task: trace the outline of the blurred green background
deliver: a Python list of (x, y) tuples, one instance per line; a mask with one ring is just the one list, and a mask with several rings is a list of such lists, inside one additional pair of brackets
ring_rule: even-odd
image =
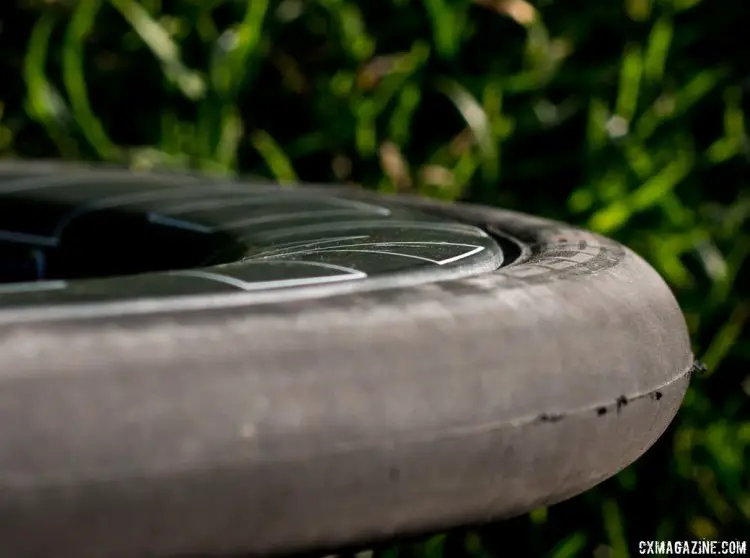
[(709, 372), (694, 379), (683, 408), (667, 434), (637, 463), (598, 488), (562, 504), (500, 523), (376, 549), (375, 556), (515, 556), (507, 545), (514, 540), (531, 556), (628, 556), (638, 540), (748, 539), (750, 528), (750, 426), (747, 403), (750, 392), (750, 145), (746, 128), (750, 99), (750, 2), (739, 0), (470, 0), (197, 0), (31, 0), (3, 3), (0, 9), (0, 157), (59, 157), (71, 160), (105, 160), (139, 167), (194, 168), (217, 174), (250, 173), (284, 181), (346, 181), (385, 191), (415, 192), (448, 200), (463, 199), (507, 207), (572, 222), (616, 238), (645, 256), (667, 279), (685, 311), (696, 350)]

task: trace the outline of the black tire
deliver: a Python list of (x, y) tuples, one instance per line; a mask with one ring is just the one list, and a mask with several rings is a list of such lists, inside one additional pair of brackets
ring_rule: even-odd
[[(350, 281), (345, 289), (276, 289), (274, 293), (184, 294), (159, 298), (148, 282), (161, 272), (115, 279), (74, 279), (57, 292), (0, 292), (0, 544), (2, 557), (110, 558), (273, 553), (324, 548), (515, 515), (580, 494), (630, 464), (658, 439), (676, 413), (688, 385), (693, 358), (683, 316), (665, 282), (639, 257), (618, 243), (560, 223), (485, 207), (443, 204), (407, 197), (382, 198), (355, 189), (313, 188), (306, 190), (423, 213), (482, 228), (504, 249), (505, 260), (458, 267), (445, 276), (414, 270), (384, 276), (383, 281)], [(83, 176), (64, 166), (17, 163), (0, 167), (0, 195), (22, 175), (54, 174), (75, 182)], [(149, 177), (113, 170), (100, 175), (147, 182)], [(45, 193), (43, 203), (63, 202)], [(77, 262), (79, 276), (92, 271)], [(186, 175), (171, 181), (200, 180)]]

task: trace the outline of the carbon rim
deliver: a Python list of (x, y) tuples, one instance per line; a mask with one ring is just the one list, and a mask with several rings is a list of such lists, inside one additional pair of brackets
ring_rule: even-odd
[(501, 243), (477, 226), (456, 222), (383, 201), (374, 202), (307, 191), (304, 187), (284, 188), (268, 185), (213, 181), (190, 176), (142, 174), (126, 172), (84, 170), (64, 173), (34, 172), (0, 174), (0, 298), (0, 317), (3, 321), (44, 312), (46, 317), (84, 312), (130, 312), (151, 304), (184, 307), (220, 304), (226, 296), (240, 296), (248, 303), (327, 295), (445, 281), (493, 271), (504, 264), (505, 255)]

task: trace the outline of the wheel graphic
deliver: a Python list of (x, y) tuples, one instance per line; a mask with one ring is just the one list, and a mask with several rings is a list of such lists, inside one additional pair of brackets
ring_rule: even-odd
[[(103, 301), (230, 293), (234, 291), (260, 292), (328, 286), (327, 292), (343, 292), (363, 288), (455, 278), (493, 270), (502, 265), (502, 251), (494, 240), (478, 227), (454, 223), (381, 203), (370, 203), (336, 196), (305, 193), (303, 189), (283, 190), (272, 186), (220, 184), (182, 177), (145, 177), (118, 172), (80, 172), (16, 175), (0, 183), (0, 241), (5, 252), (11, 255), (4, 264), (0, 294), (4, 308), (94, 303)], [(342, 284), (366, 280), (366, 285)]]
[(323, 549), (517, 514), (581, 493), (630, 464), (655, 442), (675, 415), (688, 384), (693, 358), (681, 311), (661, 278), (638, 256), (615, 242), (565, 224), (493, 208), (378, 195), (351, 188), (307, 185), (287, 187), (182, 174), (157, 174), (32, 162), (0, 164), (0, 536), (4, 557), (232, 556)]

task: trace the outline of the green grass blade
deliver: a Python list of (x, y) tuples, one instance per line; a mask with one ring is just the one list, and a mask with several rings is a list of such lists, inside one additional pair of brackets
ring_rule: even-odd
[(742, 104), (743, 96), (742, 88), (738, 86), (730, 86), (724, 93), (725, 110), (724, 117), (724, 136), (715, 141), (706, 152), (707, 160), (713, 164), (719, 164), (745, 152), (748, 144), (748, 137), (745, 123), (746, 119)]
[(407, 144), (411, 136), (411, 128), (413, 119), (421, 101), (422, 95), (422, 90), (419, 84), (412, 82), (407, 82), (399, 94), (396, 106), (389, 120), (388, 130), (391, 140), (398, 145), (402, 147)]
[(605, 499), (602, 505), (602, 510), (605, 533), (606, 531), (610, 549), (610, 558), (629, 558), (629, 555), (625, 527), (623, 523), (620, 508), (616, 501), (612, 499)]
[(643, 55), (639, 46), (635, 45), (629, 45), (626, 49), (621, 64), (619, 86), (616, 104), (615, 113), (629, 122), (633, 119), (637, 111), (641, 80), (643, 69)]
[(231, 28), (223, 32), (217, 42), (211, 70), (212, 81), (217, 92), (226, 97), (233, 99), (237, 96), (251, 69), (251, 59), (257, 56), (263, 34), (263, 25), (269, 6), (269, 0), (254, 0), (248, 3), (242, 20), (235, 28)]
[(662, 17), (655, 22), (650, 32), (644, 57), (643, 70), (644, 80), (650, 84), (658, 84), (663, 80), (670, 47), (674, 34), (674, 27), (672, 21), (666, 17)]
[(414, 553), (420, 558), (444, 558), (446, 535), (444, 534), (440, 534), (431, 537), (423, 543), (419, 545), (417, 551)]
[(421, 42), (416, 42), (410, 52), (396, 57), (390, 65), (390, 69), (382, 79), (379, 85), (370, 98), (373, 103), (374, 117), (379, 117), (386, 109), (393, 98), (404, 89), (405, 85), (410, 78), (423, 67), (429, 58), (430, 52), (429, 47)]
[(437, 81), (437, 89), (447, 96), (462, 116), (472, 133), (473, 137), (479, 148), (484, 177), (486, 181), (493, 181), (499, 174), (499, 154), (497, 145), (492, 133), (492, 128), (487, 114), (482, 106), (470, 92), (454, 80), (443, 78)]
[(736, 307), (727, 322), (721, 327), (706, 350), (701, 360), (708, 369), (707, 375), (711, 375), (719, 366), (739, 339), (750, 317), (750, 303), (747, 302)]
[(173, 83), (186, 98), (195, 101), (204, 98), (206, 87), (203, 77), (196, 72), (186, 67), (181, 59), (180, 47), (173, 41), (169, 34), (149, 13), (143, 6), (133, 0), (109, 0), (112, 4), (130, 24), (133, 29), (162, 64), (165, 75), (169, 81)]
[[(214, 158), (220, 167), (228, 171), (236, 169), (237, 163), (236, 159), (238, 147), (243, 135), (243, 122), (239, 112), (234, 106), (226, 106), (221, 119), (222, 122), (219, 139)], [(296, 180), (296, 177), (291, 169), (291, 166), (285, 158), (282, 172), (283, 176), (292, 180)]]
[(460, 48), (466, 20), (465, 3), (452, 3), (448, 0), (423, 0), (432, 29), (432, 34), (436, 52), (443, 59), (451, 60), (455, 58)]
[(695, 158), (690, 153), (680, 152), (675, 159), (660, 172), (646, 182), (625, 199), (616, 201), (594, 214), (588, 225), (595, 230), (604, 234), (608, 234), (618, 229), (628, 222), (633, 215), (656, 206), (664, 196), (670, 192), (689, 175), (695, 164)]
[(712, 283), (707, 299), (707, 307), (715, 307), (727, 302), (734, 288), (737, 277), (743, 265), (750, 256), (750, 237), (743, 235), (739, 235), (737, 241), (732, 249), (725, 258), (726, 266), (726, 273), (716, 281)]
[(464, 545), (466, 553), (473, 558), (491, 558), (491, 555), (485, 547), (481, 537), (476, 531), (471, 531), (465, 536)]
[(321, 4), (328, 10), (335, 22), (340, 39), (340, 43), (349, 57), (358, 62), (363, 62), (372, 57), (375, 50), (375, 40), (368, 34), (366, 25), (359, 6), (353, 2), (346, 2), (342, 0), (320, 0)]
[(591, 99), (589, 104), (586, 134), (586, 146), (587, 152), (590, 157), (600, 152), (608, 144), (607, 123), (610, 115), (607, 103), (601, 98), (596, 97)]
[(57, 19), (52, 11), (45, 11), (38, 19), (32, 30), (26, 55), (24, 61), (24, 78), (26, 85), (25, 108), (31, 118), (43, 126), (62, 156), (66, 158), (78, 158), (78, 149), (75, 143), (69, 136), (67, 128), (71, 120), (70, 111), (62, 97), (52, 83), (47, 78), (45, 70), (50, 39)]
[(699, 72), (693, 77), (673, 96), (665, 95), (645, 110), (637, 120), (634, 127), (634, 134), (638, 141), (644, 142), (653, 136), (656, 131), (664, 122), (676, 119), (686, 113), (723, 82), (728, 73), (724, 68), (717, 69), (713, 68)]
[[(199, 129), (200, 139), (197, 150), (210, 161), (226, 171), (236, 168), (237, 149), (243, 135), (242, 122), (235, 105), (235, 101), (257, 66), (253, 63), (259, 56), (263, 35), (263, 27), (270, 5), (269, 0), (255, 0), (248, 2), (241, 22), (221, 33), (215, 42), (209, 70), (209, 76), (213, 91), (217, 94), (205, 100), (199, 111)], [(286, 178), (294, 175), (285, 156), (268, 134), (262, 133), (254, 139), (254, 145), (261, 153), (272, 171)]]
[(68, 26), (63, 45), (62, 58), (63, 79), (67, 94), (70, 101), (73, 115), (85, 138), (103, 160), (117, 160), (123, 158), (120, 150), (109, 138), (99, 120), (95, 115), (90, 105), (83, 66), (84, 53), (83, 44), (86, 38), (92, 32), (96, 16), (100, 9), (102, 4), (101, 0), (81, 0), (76, 6), (71, 20)]
[(683, 202), (680, 197), (673, 192), (667, 192), (661, 199), (660, 204), (665, 215), (672, 226), (684, 230), (692, 227), (694, 231), (696, 224), (695, 212), (694, 208), (690, 207)]
[(549, 555), (549, 558), (575, 558), (581, 554), (587, 543), (587, 537), (585, 533), (577, 532), (570, 535), (558, 543), (552, 550)]
[[(500, 144), (501, 143), (512, 136), (516, 126), (516, 121), (506, 115), (503, 110), (505, 93), (500, 80), (489, 80), (483, 89), (482, 100), (482, 106), (487, 116), (490, 123), (492, 137), (496, 138)], [(499, 153), (497, 158), (500, 159)]]
[(358, 103), (354, 110), (356, 119), (355, 132), (355, 143), (358, 154), (365, 159), (372, 157), (376, 153), (377, 147), (377, 136), (376, 123), (377, 109), (374, 102), (370, 98)]
[(528, 514), (529, 519), (532, 524), (538, 526), (542, 526), (548, 523), (549, 519), (548, 507), (541, 507), (533, 510)]
[(647, 148), (641, 143), (634, 141), (627, 137), (622, 145), (622, 152), (631, 170), (642, 180), (652, 175), (656, 166), (656, 162), (654, 158)]
[(297, 176), (289, 159), (277, 142), (266, 131), (257, 131), (250, 135), (251, 143), (261, 156), (266, 164), (272, 175), (279, 183), (294, 183), (298, 181)]

